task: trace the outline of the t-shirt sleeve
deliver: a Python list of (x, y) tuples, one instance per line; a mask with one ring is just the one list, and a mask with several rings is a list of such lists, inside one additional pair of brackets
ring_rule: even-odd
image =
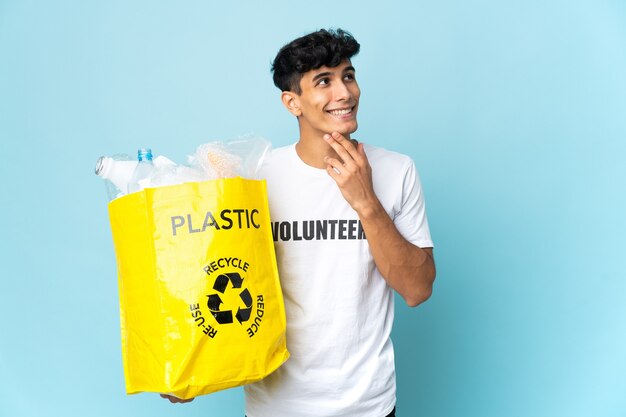
[(402, 193), (400, 211), (397, 212), (393, 220), (395, 225), (404, 238), (413, 244), (419, 247), (434, 247), (431, 237), (426, 213), (425, 204), (422, 187), (418, 173), (413, 162), (410, 161), (403, 180)]

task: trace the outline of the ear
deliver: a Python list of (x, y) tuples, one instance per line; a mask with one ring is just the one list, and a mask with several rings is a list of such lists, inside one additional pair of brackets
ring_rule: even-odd
[(281, 99), (283, 104), (291, 114), (292, 113), (294, 116), (299, 117), (302, 113), (300, 109), (300, 105), (298, 95), (292, 92), (288, 91), (281, 92)]

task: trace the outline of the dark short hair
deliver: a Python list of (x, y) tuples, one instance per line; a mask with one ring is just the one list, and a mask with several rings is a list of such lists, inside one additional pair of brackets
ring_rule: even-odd
[(301, 95), (300, 81), (304, 73), (323, 66), (336, 67), (343, 61), (351, 58), (359, 52), (360, 45), (351, 34), (341, 29), (331, 30), (322, 29), (296, 39), (282, 47), (275, 58), (272, 67), (274, 85), (282, 91), (291, 91)]

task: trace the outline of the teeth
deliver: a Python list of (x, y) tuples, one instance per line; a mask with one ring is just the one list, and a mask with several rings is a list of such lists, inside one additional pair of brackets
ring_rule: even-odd
[(345, 115), (351, 113), (352, 109), (343, 109), (339, 110), (333, 110), (329, 111), (330, 114), (335, 115)]

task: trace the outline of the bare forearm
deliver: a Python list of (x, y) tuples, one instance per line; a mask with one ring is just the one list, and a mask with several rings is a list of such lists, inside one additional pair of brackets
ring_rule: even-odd
[(436, 272), (431, 248), (419, 248), (406, 240), (398, 231), (394, 224), (377, 200), (359, 211), (359, 216), (375, 262), (377, 267), (388, 284), (402, 296), (409, 306), (415, 306), (427, 300), (431, 294)]
[(419, 248), (409, 242), (400, 234), (378, 199), (373, 188), (371, 168), (362, 144), (356, 146), (337, 132), (323, 136), (339, 158), (328, 156), (324, 159), (327, 164), (327, 172), (336, 182), (343, 196), (359, 216), (375, 262), (377, 267), (388, 284), (401, 295), (410, 306), (416, 306), (430, 297), (435, 276), (435, 268), (431, 248)]

